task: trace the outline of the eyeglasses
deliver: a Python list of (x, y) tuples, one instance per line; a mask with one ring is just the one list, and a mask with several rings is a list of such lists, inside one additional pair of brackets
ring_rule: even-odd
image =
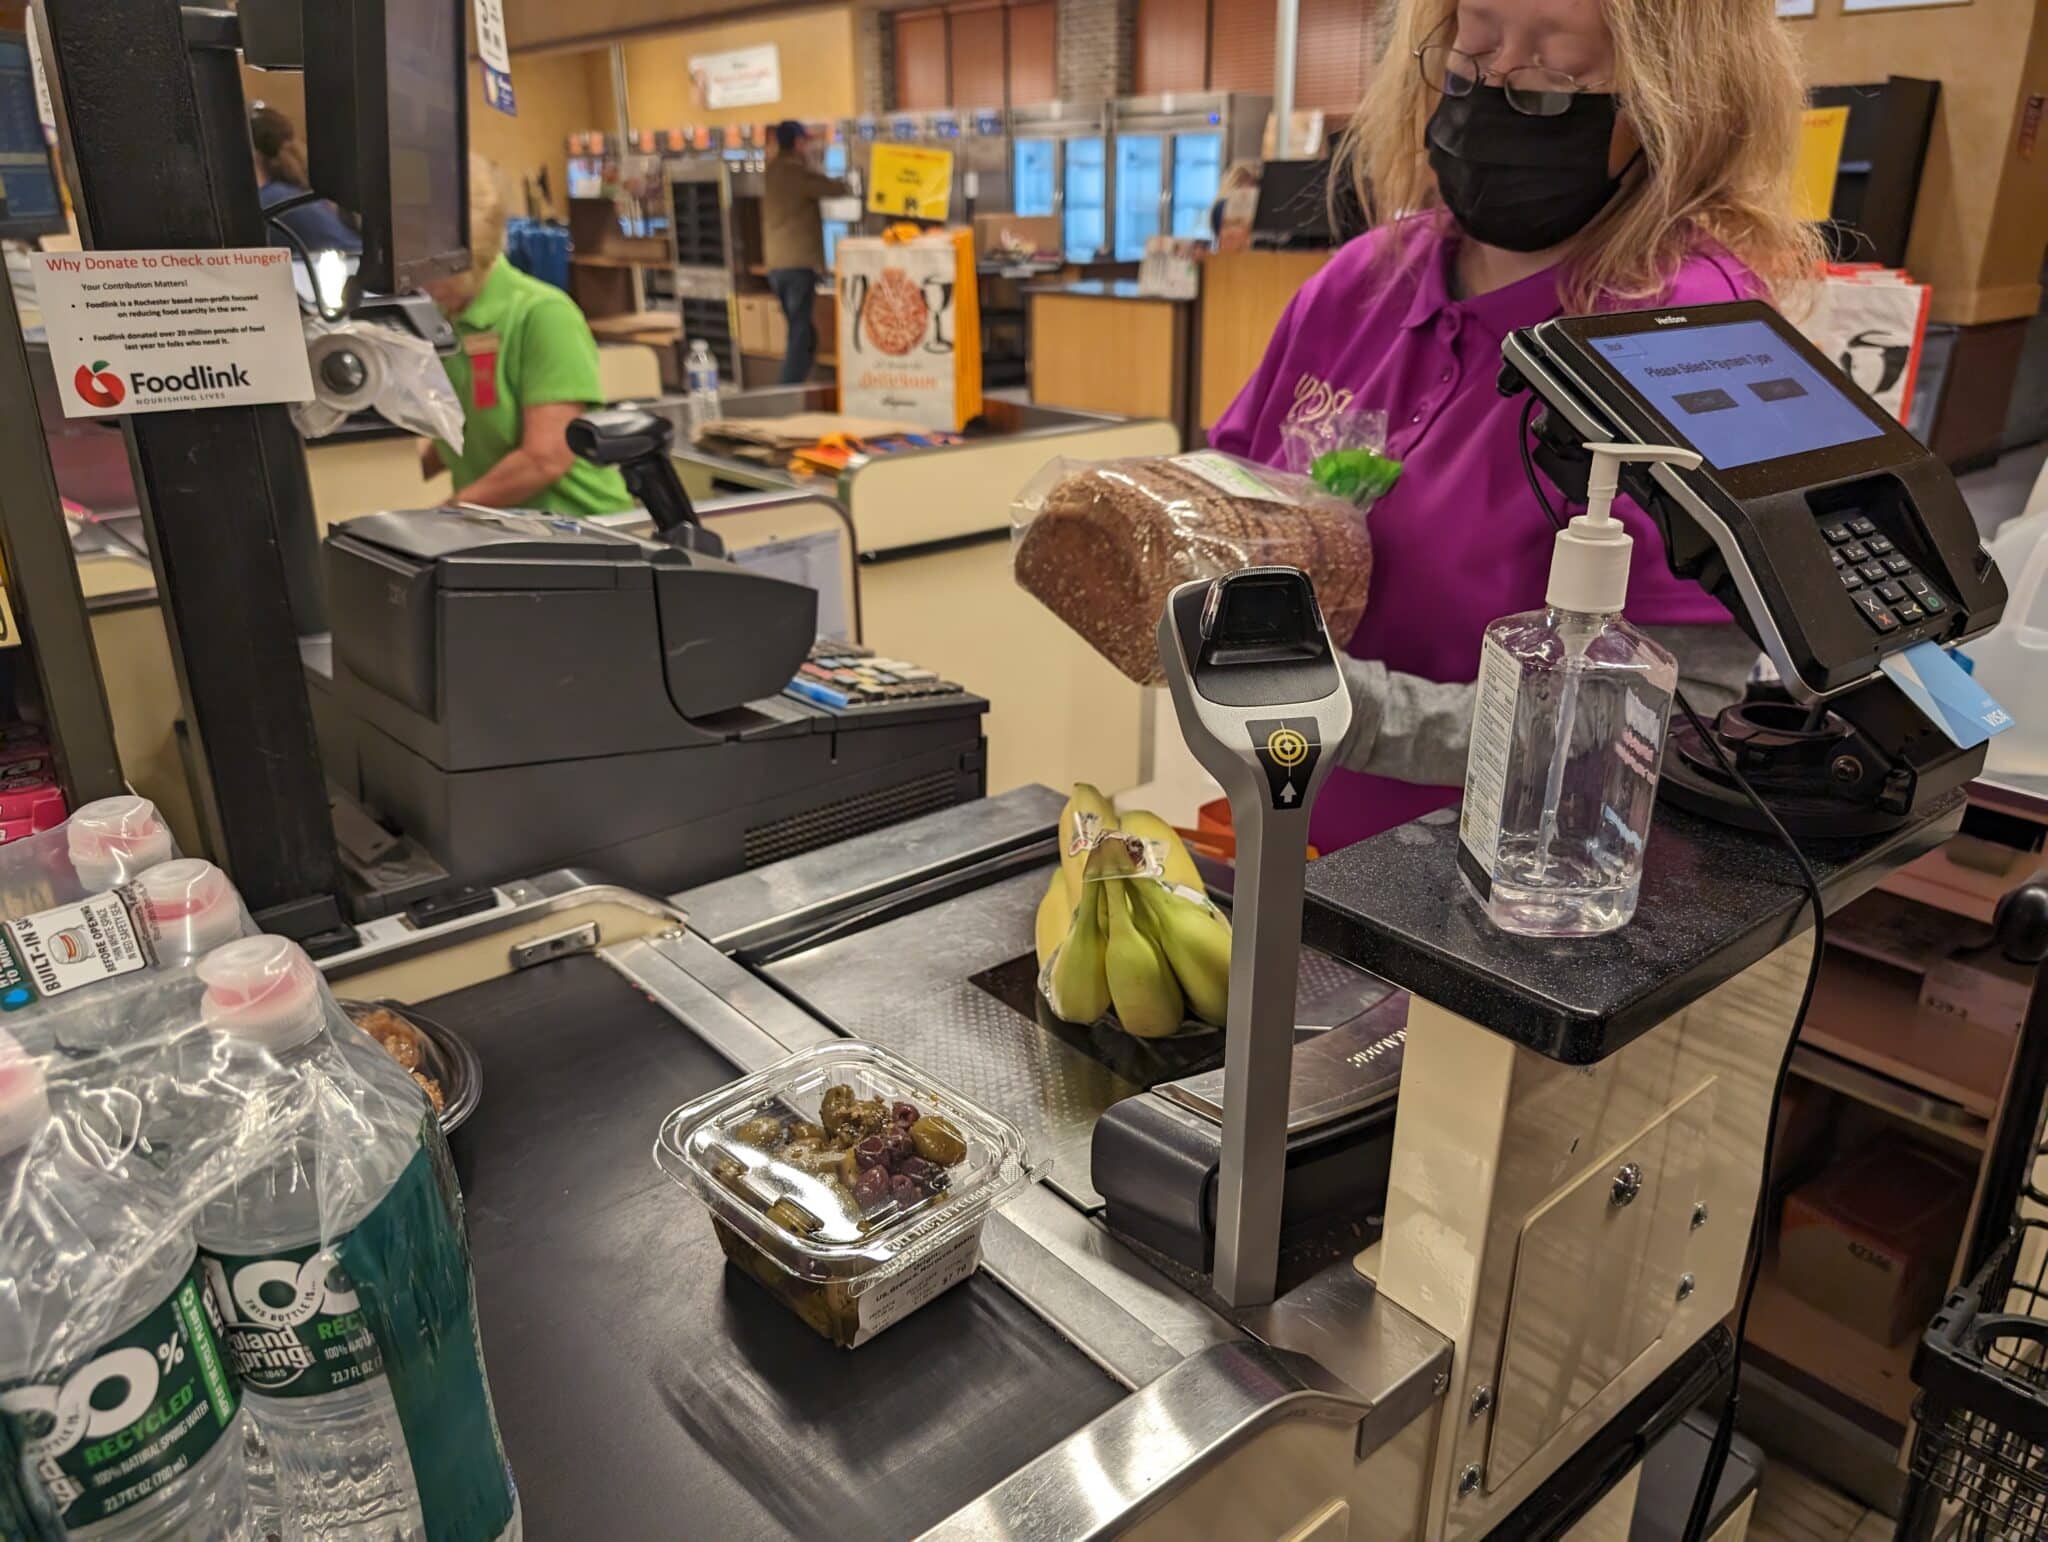
[(1489, 74), (1484, 57), (1472, 55), (1436, 39), (1443, 25), (1414, 52), (1423, 81), (1433, 90), (1449, 97), (1466, 97), (1481, 83), (1500, 85), (1511, 108), (1528, 116), (1551, 117), (1566, 113), (1575, 97), (1592, 89), (1569, 74), (1538, 64), (1518, 66), (1497, 76)]

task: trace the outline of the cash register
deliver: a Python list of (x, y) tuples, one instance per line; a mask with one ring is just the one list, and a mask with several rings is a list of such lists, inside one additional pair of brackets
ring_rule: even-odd
[(577, 420), (570, 442), (585, 458), (619, 465), (657, 526), (651, 538), (573, 518), (461, 506), (375, 513), (335, 525), (325, 542), (332, 645), (307, 652), (309, 683), (353, 901), (365, 917), (416, 902), (439, 888), (487, 885), (558, 867), (583, 867), (646, 892), (664, 894), (983, 795), (985, 701), (922, 670), (817, 637), (817, 591), (733, 560), (684, 495), (667, 458), (668, 423), (648, 414), (615, 409)]

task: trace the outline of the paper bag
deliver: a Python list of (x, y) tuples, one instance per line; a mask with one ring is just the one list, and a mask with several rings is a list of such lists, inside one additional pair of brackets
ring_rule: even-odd
[(921, 234), (900, 240), (889, 237), (844, 237), (837, 246), (839, 408), (842, 413), (910, 422), (922, 427), (958, 431), (982, 411), (981, 347), (977, 282), (972, 231), (962, 228)]
[(1800, 329), (1815, 346), (1901, 423), (1908, 420), (1925, 338), (1931, 290), (1897, 269), (1844, 267), (1830, 268), (1811, 310), (1799, 321)]

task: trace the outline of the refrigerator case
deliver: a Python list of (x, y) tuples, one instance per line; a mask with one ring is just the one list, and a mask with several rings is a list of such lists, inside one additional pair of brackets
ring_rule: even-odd
[(1117, 262), (1142, 261), (1146, 240), (1157, 234), (1210, 239), (1210, 214), (1228, 167), (1239, 160), (1258, 161), (1270, 108), (1270, 97), (1247, 93), (1178, 93), (1152, 97), (1121, 99), (1111, 105), (1116, 164), (1115, 219), (1110, 242)]
[(1014, 213), (1030, 216), (1058, 215), (1062, 223), (1064, 256), (1075, 263), (1107, 259), (1111, 213), (1109, 203), (1113, 180), (1109, 157), (1108, 103), (1056, 102), (1012, 109), (1009, 122)]

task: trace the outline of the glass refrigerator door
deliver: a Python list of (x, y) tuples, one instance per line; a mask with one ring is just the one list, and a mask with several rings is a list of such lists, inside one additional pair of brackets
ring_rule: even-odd
[(1115, 256), (1118, 262), (1142, 261), (1147, 240), (1160, 233), (1160, 210), (1164, 171), (1165, 141), (1157, 136), (1118, 136), (1117, 141)]
[(1050, 216), (1056, 212), (1055, 161), (1056, 143), (1050, 139), (1018, 139), (1015, 145), (1015, 212), (1020, 216)]
[(1099, 137), (1069, 139), (1065, 143), (1064, 198), (1064, 254), (1072, 262), (1093, 262), (1107, 245), (1107, 170), (1105, 141)]
[(1209, 240), (1213, 235), (1209, 218), (1221, 188), (1223, 142), (1220, 134), (1194, 134), (1177, 136), (1173, 145), (1171, 233), (1176, 237)]

